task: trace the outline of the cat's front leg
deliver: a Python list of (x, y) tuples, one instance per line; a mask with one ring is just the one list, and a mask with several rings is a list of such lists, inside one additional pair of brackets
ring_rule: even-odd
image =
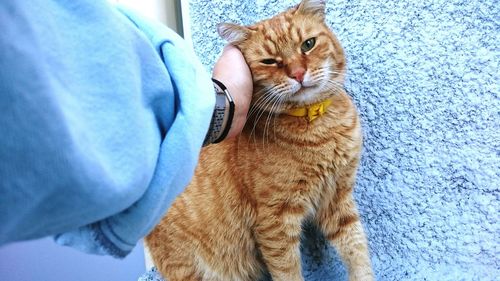
[(304, 281), (301, 270), (300, 247), (301, 226), (303, 215), (299, 213), (302, 208), (290, 206), (286, 204), (278, 206), (267, 206), (259, 209), (259, 213), (257, 223), (255, 229), (255, 237), (262, 255), (262, 257), (272, 277), (273, 281)]
[(359, 216), (352, 194), (355, 174), (355, 167), (345, 172), (347, 173), (340, 177), (336, 184), (336, 191), (331, 197), (325, 200), (316, 215), (316, 221), (325, 235), (330, 244), (335, 247), (348, 269), (350, 281), (370, 281), (374, 280), (374, 276), (371, 265), (367, 240)]
[(335, 247), (348, 269), (350, 281), (371, 281), (375, 279), (372, 271), (367, 240), (351, 195), (347, 195), (347, 198), (341, 203), (335, 204), (337, 208), (332, 208), (328, 210), (322, 210), (318, 215), (318, 223), (331, 245)]

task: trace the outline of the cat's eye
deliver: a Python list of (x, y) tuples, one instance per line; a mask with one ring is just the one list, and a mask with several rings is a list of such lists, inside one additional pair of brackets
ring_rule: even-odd
[(313, 48), (315, 44), (316, 40), (316, 38), (312, 37), (303, 42), (301, 46), (301, 50), (304, 54), (305, 53)]
[(268, 65), (277, 64), (277, 61), (274, 59), (264, 59), (260, 61), (262, 62), (261, 63)]

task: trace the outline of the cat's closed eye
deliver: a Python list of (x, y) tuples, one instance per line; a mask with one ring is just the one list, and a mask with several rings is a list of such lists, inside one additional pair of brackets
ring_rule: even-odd
[(277, 64), (277, 61), (274, 59), (264, 59), (260, 61), (262, 62), (261, 63), (268, 65)]
[(284, 65), (282, 61), (279, 61), (275, 59), (270, 59), (271, 58), (267, 59), (264, 59), (260, 61), (263, 64), (271, 66), (275, 65), (276, 66), (279, 68), (282, 68)]

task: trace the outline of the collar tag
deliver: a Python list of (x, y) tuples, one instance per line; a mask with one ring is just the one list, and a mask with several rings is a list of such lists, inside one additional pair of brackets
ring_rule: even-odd
[(321, 102), (310, 105), (300, 108), (292, 109), (287, 112), (288, 115), (299, 117), (306, 117), (309, 122), (310, 122), (323, 115), (332, 101), (330, 99), (326, 99), (326, 100)]

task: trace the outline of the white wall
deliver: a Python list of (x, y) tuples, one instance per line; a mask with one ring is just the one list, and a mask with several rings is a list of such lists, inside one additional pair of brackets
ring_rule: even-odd
[(160, 21), (183, 36), (186, 41), (192, 46), (189, 19), (189, 7), (188, 0), (149, 0), (145, 1), (133, 0), (110, 0), (110, 1), (122, 4), (135, 10), (145, 16), (154, 20)]

